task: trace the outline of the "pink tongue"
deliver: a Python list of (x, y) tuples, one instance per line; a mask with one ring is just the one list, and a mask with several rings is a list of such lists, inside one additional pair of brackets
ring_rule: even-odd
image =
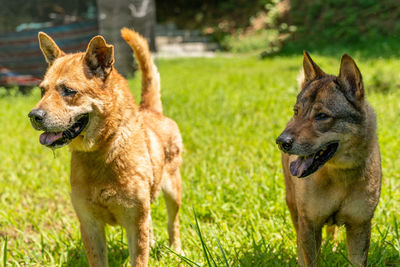
[(40, 143), (43, 145), (50, 145), (59, 139), (62, 138), (62, 132), (55, 133), (53, 132), (44, 132), (44, 133), (40, 135)]
[(290, 171), (293, 176), (301, 177), (304, 172), (312, 165), (313, 161), (313, 156), (311, 156), (307, 158), (299, 158), (292, 162), (291, 161), (290, 167)]

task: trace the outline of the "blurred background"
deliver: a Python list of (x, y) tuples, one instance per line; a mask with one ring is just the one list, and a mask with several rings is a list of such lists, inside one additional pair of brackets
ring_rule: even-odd
[(0, 84), (4, 86), (18, 85), (21, 92), (25, 92), (38, 83), (45, 70), (46, 65), (39, 50), (36, 37), (38, 31), (44, 31), (54, 38), (62, 49), (68, 52), (84, 50), (89, 39), (98, 33), (105, 36), (107, 41), (115, 45), (117, 70), (129, 77), (135, 68), (132, 64), (131, 52), (120, 37), (119, 29), (124, 26), (133, 27), (148, 39), (152, 50), (160, 57), (213, 57), (216, 51), (235, 53), (256, 53), (263, 57), (281, 53), (300, 53), (305, 49), (328, 50), (334, 46), (336, 50), (338, 46), (361, 49), (373, 46), (379, 53), (398, 53), (396, 38), (400, 30), (400, 5), (398, 1), (388, 0), (226, 0), (195, 0), (191, 1), (179, 0), (83, 0), (36, 0), (24, 1), (20, 0), (8, 1), (2, 0), (0, 12)]

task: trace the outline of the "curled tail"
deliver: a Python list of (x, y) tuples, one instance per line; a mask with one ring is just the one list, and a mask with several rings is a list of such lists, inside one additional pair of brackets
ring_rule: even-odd
[(132, 30), (127, 28), (121, 29), (121, 34), (124, 40), (130, 45), (134, 52), (139, 64), (142, 74), (142, 87), (141, 102), (140, 106), (143, 108), (147, 108), (162, 113), (162, 105), (160, 91), (160, 78), (159, 73), (152, 59), (148, 44), (145, 38), (138, 33)]

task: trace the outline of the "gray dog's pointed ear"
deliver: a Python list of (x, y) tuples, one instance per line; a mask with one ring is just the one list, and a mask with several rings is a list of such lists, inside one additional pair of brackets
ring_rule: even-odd
[(52, 38), (43, 32), (38, 32), (38, 37), (40, 48), (45, 58), (47, 63), (51, 66), (55, 60), (56, 59), (66, 54), (57, 46), (57, 45)]
[(304, 52), (303, 65), (304, 77), (304, 81), (302, 82), (309, 82), (322, 77), (325, 75), (326, 75), (313, 61), (309, 55), (305, 50)]
[(346, 93), (350, 98), (350, 100), (359, 100), (363, 99), (364, 95), (364, 87), (361, 74), (354, 60), (348, 55), (344, 53), (341, 60), (341, 64), (338, 79), (343, 85), (346, 91)]
[(112, 68), (114, 61), (114, 49), (112, 45), (108, 45), (102, 36), (96, 36), (91, 39), (86, 52), (85, 59), (87, 65), (93, 74), (99, 77), (104, 78), (109, 74)]

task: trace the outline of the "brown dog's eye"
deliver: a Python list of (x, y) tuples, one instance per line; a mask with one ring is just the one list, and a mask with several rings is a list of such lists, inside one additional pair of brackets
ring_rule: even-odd
[(78, 92), (72, 89), (67, 87), (63, 87), (62, 90), (62, 95), (65, 96), (72, 96), (76, 94)]
[(329, 118), (329, 117), (330, 116), (325, 113), (319, 113), (315, 115), (315, 120), (325, 120)]
[(298, 114), (298, 109), (296, 107), (294, 110), (294, 116), (297, 116)]

